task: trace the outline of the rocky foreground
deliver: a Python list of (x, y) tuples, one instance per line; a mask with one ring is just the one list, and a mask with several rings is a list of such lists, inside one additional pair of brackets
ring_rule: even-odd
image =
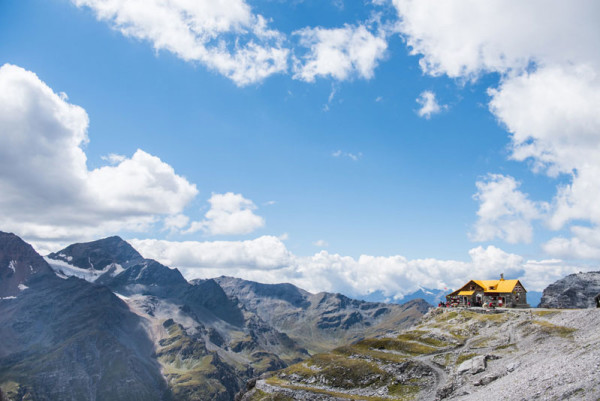
[(332, 352), (318, 355), (250, 384), (251, 389), (238, 398), (244, 401), (337, 400), (478, 400), (487, 399), (510, 400), (600, 400), (600, 330), (600, 310), (496, 310), (494, 314), (473, 308), (468, 310), (438, 309), (430, 311), (416, 327), (388, 336), (363, 340), (352, 345), (338, 348)]

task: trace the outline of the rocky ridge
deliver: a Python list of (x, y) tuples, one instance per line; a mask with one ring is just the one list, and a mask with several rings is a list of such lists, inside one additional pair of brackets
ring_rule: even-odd
[(458, 400), (474, 400), (488, 399), (492, 393), (494, 399), (511, 400), (539, 399), (550, 400), (597, 400), (600, 395), (600, 379), (596, 373), (600, 365), (600, 334), (597, 330), (600, 320), (600, 310), (503, 310), (492, 313), (476, 310), (434, 309), (414, 328), (386, 336), (366, 339), (349, 346), (340, 347), (329, 353), (322, 354), (256, 381), (253, 388), (239, 398), (244, 401), (289, 400)]
[(591, 308), (597, 306), (596, 298), (600, 296), (600, 271), (596, 272), (591, 272), (572, 274), (565, 277), (548, 286), (544, 291), (539, 307), (544, 308)]

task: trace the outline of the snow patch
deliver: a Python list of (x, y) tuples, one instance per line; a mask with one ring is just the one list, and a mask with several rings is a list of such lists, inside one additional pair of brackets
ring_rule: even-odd
[(29, 287), (21, 283), (21, 284), (18, 285), (18, 289), (21, 291), (23, 291), (29, 288)]
[(59, 272), (55, 271), (56, 276), (57, 276), (62, 279), (66, 279), (65, 280), (69, 278), (69, 277)]
[(110, 268), (114, 268), (114, 270), (110, 273), (113, 278), (125, 270), (121, 265), (117, 263), (113, 263), (107, 267), (110, 271)]
[(114, 263), (101, 270), (87, 269), (79, 268), (61, 260), (53, 259), (46, 257), (43, 258), (45, 259), (57, 275), (62, 278), (60, 275), (68, 277), (74, 276), (85, 280), (89, 282), (94, 282), (101, 276), (111, 271), (111, 276), (114, 276), (125, 270), (121, 265)]
[(0, 297), (0, 300), (5, 300), (16, 299), (16, 296), (10, 296), (6, 297)]
[(15, 272), (16, 274), (16, 267), (17, 261), (13, 260), (11, 260), (8, 265), (8, 268), (12, 270), (14, 274)]

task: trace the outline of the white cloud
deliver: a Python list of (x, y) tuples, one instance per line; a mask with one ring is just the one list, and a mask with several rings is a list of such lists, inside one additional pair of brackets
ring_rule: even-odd
[(282, 268), (290, 265), (293, 256), (278, 237), (270, 236), (263, 236), (253, 240), (241, 241), (209, 241), (205, 242), (191, 241), (176, 242), (172, 241), (150, 239), (140, 240), (136, 239), (128, 241), (145, 257), (155, 259), (169, 266), (185, 269), (210, 270), (216, 268), (221, 270), (220, 274), (224, 274), (231, 270), (242, 269), (265, 271)]
[(314, 246), (322, 248), (327, 247), (329, 245), (327, 241), (321, 239), (314, 242), (313, 243)]
[(450, 77), (471, 79), (485, 72), (523, 71), (533, 63), (546, 65), (593, 58), (597, 61), (600, 56), (596, 50), (596, 41), (600, 28), (597, 23), (600, 12), (600, 3), (592, 0), (578, 0), (567, 2), (560, 0), (495, 0), (483, 2), (476, 0), (452, 0), (441, 2), (434, 0), (392, 0), (401, 20), (399, 28), (413, 54), (421, 56), (420, 65), (425, 72), (432, 75), (446, 74)]
[(15, 231), (30, 240), (41, 239), (59, 241), (86, 238), (122, 230), (145, 230), (163, 215), (178, 214), (197, 193), (196, 187), (174, 172), (173, 168), (154, 156), (138, 149), (131, 158), (115, 160), (116, 164), (88, 171), (83, 147), (87, 142), (88, 115), (83, 108), (67, 103), (66, 98), (55, 93), (33, 73), (13, 65), (6, 64), (0, 68), (0, 193), (1, 225), (3, 230)]
[(345, 24), (343, 28), (326, 29), (318, 27), (314, 28), (307, 27), (294, 33), (300, 37), (300, 44), (310, 50), (296, 62), (294, 78), (309, 82), (314, 82), (316, 77), (331, 77), (337, 80), (343, 80), (350, 79), (356, 76), (366, 79), (372, 78), (376, 67), (385, 55), (387, 44), (384, 32), (380, 30), (374, 34), (368, 30), (365, 25), (354, 26)]
[(250, 200), (246, 199), (240, 194), (236, 194), (229, 192), (224, 194), (213, 194), (209, 200), (211, 207), (209, 211), (205, 214), (205, 220), (192, 223), (186, 232), (191, 233), (199, 231), (203, 231), (211, 235), (233, 235), (248, 234), (265, 225), (264, 219), (253, 212), (258, 207)]
[[(507, 278), (523, 277), (524, 262), (520, 256), (507, 253), (493, 246), (475, 248), (469, 251), (470, 262), (451, 260), (423, 259), (410, 260), (399, 255), (385, 257), (365, 255), (355, 258), (321, 251), (309, 257), (299, 257), (290, 252), (279, 238), (264, 236), (250, 241), (182, 242), (173, 242), (161, 240), (131, 240), (132, 245), (146, 257), (156, 259), (167, 265), (180, 268), (186, 279), (215, 277), (222, 275), (230, 275), (246, 279), (269, 283), (290, 282), (313, 292), (326, 291), (339, 292), (352, 296), (366, 295), (374, 291), (382, 291), (386, 296), (400, 298), (421, 288), (456, 288), (471, 278), (496, 278), (503, 272)], [(549, 284), (555, 277), (546, 275), (543, 270), (532, 270), (527, 276), (536, 286)], [(529, 288), (527, 280), (524, 285)]]
[(592, 268), (584, 266), (576, 266), (568, 264), (559, 259), (552, 259), (539, 261), (529, 260), (525, 262), (524, 267), (525, 273), (522, 278), (522, 281), (528, 290), (533, 291), (542, 291), (550, 284), (570, 274), (577, 273), (583, 271), (590, 271), (594, 269)]
[(543, 245), (543, 249), (550, 255), (567, 259), (587, 259), (600, 260), (600, 229), (598, 226), (590, 227), (574, 226), (570, 228), (574, 237), (570, 238), (556, 237), (547, 242)]
[(437, 114), (448, 107), (445, 105), (441, 105), (437, 102), (436, 97), (434, 92), (428, 91), (423, 91), (416, 100), (416, 101), (421, 107), (417, 112), (418, 115), (427, 119), (429, 119), (432, 115)]
[(337, 151), (332, 152), (331, 156), (336, 158), (345, 157), (350, 159), (355, 162), (362, 158), (363, 156), (362, 152), (355, 153), (345, 152), (341, 150), (337, 150)]
[(177, 214), (175, 215), (171, 215), (164, 218), (164, 229), (169, 231), (173, 233), (183, 230), (189, 223), (189, 217), (185, 215), (181, 214)]
[(282, 44), (284, 38), (280, 33), (267, 27), (267, 22), (264, 17), (253, 13), (249, 5), (243, 0), (71, 0), (78, 7), (88, 7), (94, 11), (98, 19), (107, 22), (126, 36), (151, 42), (156, 50), (166, 50), (186, 61), (199, 62), (231, 79), (238, 85), (244, 85), (260, 81), (273, 74), (286, 71), (289, 52)]
[(496, 174), (489, 174), (485, 179), (476, 183), (478, 191), (473, 198), (481, 203), (477, 212), (478, 219), (475, 224), (474, 231), (471, 235), (471, 239), (477, 241), (485, 241), (500, 238), (510, 243), (525, 242), (531, 242), (533, 234), (531, 222), (542, 217), (543, 210), (547, 208), (546, 204), (533, 202), (522, 192), (517, 188), (521, 185), (513, 177)]
[(507, 128), (511, 132), (513, 158), (522, 161), (528, 159), (534, 160), (537, 171), (545, 171), (552, 176), (562, 173), (570, 173), (586, 164), (596, 165), (600, 158), (600, 116), (597, 111), (600, 107), (600, 78), (595, 70), (586, 66), (567, 68), (551, 67), (539, 69), (534, 72), (506, 80), (496, 89), (490, 91), (491, 96), (490, 109)]

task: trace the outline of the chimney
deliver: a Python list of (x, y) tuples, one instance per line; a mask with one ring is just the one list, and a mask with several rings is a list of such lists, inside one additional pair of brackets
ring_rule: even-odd
[(504, 279), (504, 275), (505, 274), (501, 273), (500, 278), (501, 281), (505, 280)]

